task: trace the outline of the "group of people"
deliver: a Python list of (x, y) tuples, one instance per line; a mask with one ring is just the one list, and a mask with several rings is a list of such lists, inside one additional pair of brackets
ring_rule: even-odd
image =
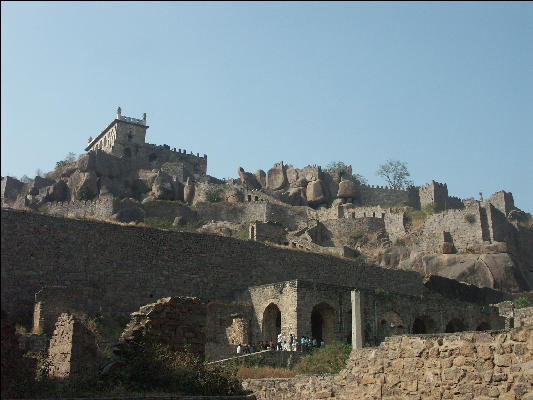
[(324, 347), (326, 343), (322, 340), (319, 342), (315, 337), (302, 336), (299, 342), (296, 337), (291, 333), (288, 339), (288, 341), (283, 339), (283, 334), (280, 332), (277, 336), (277, 342), (264, 342), (262, 341), (257, 344), (250, 345), (246, 344), (242, 345), (238, 344), (236, 351), (238, 355), (245, 354), (249, 354), (265, 350), (290, 351), (300, 351), (305, 352), (317, 347)]

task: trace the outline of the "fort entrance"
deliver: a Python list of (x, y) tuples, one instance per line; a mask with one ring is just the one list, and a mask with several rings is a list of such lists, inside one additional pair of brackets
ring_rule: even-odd
[(335, 340), (334, 328), (335, 320), (335, 310), (330, 305), (325, 302), (323, 302), (314, 306), (311, 315), (311, 325), (312, 337), (317, 339), (319, 343), (323, 340), (326, 343), (330, 343)]
[(268, 342), (277, 342), (277, 337), (281, 330), (281, 312), (277, 305), (271, 303), (265, 310), (263, 314), (262, 331), (262, 340)]

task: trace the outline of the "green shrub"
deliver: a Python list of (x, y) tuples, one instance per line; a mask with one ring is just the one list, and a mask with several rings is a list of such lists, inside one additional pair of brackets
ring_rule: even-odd
[(96, 195), (87, 187), (83, 187), (78, 193), (78, 200), (83, 201), (90, 200)]
[(312, 351), (310, 355), (304, 357), (295, 365), (294, 370), (299, 373), (306, 374), (320, 374), (329, 373), (333, 374), (337, 373), (344, 368), (347, 360), (351, 352), (351, 345), (338, 342), (334, 342), (322, 348), (318, 348)]
[(469, 213), (464, 216), (465, 221), (469, 223), (469, 224), (473, 224), (476, 220), (476, 218), (474, 214)]
[(367, 234), (359, 231), (355, 231), (352, 235), (352, 239), (354, 239), (355, 243), (361, 245), (368, 243), (368, 239), (369, 239)]
[(519, 297), (514, 300), (514, 307), (517, 309), (519, 309), (527, 307), (530, 305), (529, 302), (528, 298), (524, 297)]
[(124, 355), (125, 368), (122, 370), (120, 380), (132, 391), (160, 391), (196, 395), (231, 395), (243, 393), (236, 376), (236, 369), (217, 366), (209, 366), (196, 355), (187, 350), (179, 352), (172, 352), (168, 347), (161, 344), (151, 344), (142, 342), (135, 344), (133, 351), (126, 351)]
[(423, 207), (423, 211), (427, 214), (432, 214), (437, 213), (441, 211), (439, 207), (436, 203), (429, 203)]
[(242, 239), (249, 239), (249, 229), (247, 228), (243, 228), (237, 233), (236, 237)]
[(391, 300), (391, 294), (386, 291), (380, 288), (376, 288), (378, 289), (375, 289), (375, 296), (379, 299), (384, 300), (386, 301)]
[(222, 201), (222, 197), (221, 195), (223, 191), (221, 188), (212, 188), (214, 189), (209, 189), (205, 191), (204, 197), (207, 202), (213, 203)]

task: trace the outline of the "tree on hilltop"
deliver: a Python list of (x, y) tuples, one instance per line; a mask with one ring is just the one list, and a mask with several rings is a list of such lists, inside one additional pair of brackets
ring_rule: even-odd
[(403, 161), (395, 160), (388, 160), (386, 163), (381, 165), (376, 173), (379, 176), (383, 177), (391, 188), (396, 190), (405, 188), (409, 186), (413, 185), (413, 181), (409, 179), (410, 174), (407, 168), (407, 163)]
[(340, 161), (332, 161), (326, 165), (326, 169), (331, 170), (335, 170), (336, 178), (339, 183), (343, 178), (354, 181), (359, 184), (368, 184), (367, 180), (362, 175), (358, 174), (350, 174), (348, 166), (344, 162)]

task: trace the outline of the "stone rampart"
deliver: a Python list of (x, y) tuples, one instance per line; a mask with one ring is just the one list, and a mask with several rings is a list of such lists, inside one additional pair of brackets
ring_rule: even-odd
[(482, 215), (479, 203), (474, 202), (463, 210), (447, 210), (430, 216), (425, 222), (423, 228), (423, 238), (422, 242), (428, 251), (438, 251), (439, 247), (443, 240), (443, 232), (447, 232), (448, 237), (451, 237), (454, 247), (459, 251), (465, 251), (467, 247), (482, 244), (484, 240), (483, 231), (483, 222), (487, 219)]
[(171, 231), (49, 216), (23, 211), (2, 209), (1, 236), (2, 306), (9, 314), (16, 314), (28, 323), (34, 307), (34, 296), (42, 287), (63, 285), (75, 290), (86, 291), (87, 296), (79, 305), (87, 312), (98, 312), (113, 316), (123, 316), (158, 298), (170, 296), (197, 296), (207, 301), (215, 299), (232, 299), (236, 290), (258, 285), (301, 278), (325, 283), (371, 289), (381, 288), (389, 292), (420, 296), (424, 288), (421, 277), (415, 272), (392, 270), (360, 265), (345, 259), (274, 247), (251, 241), (246, 241), (213, 235)]
[(344, 370), (337, 375), (316, 375), (282, 379), (265, 379), (245, 380), (242, 387), (253, 392), (258, 399), (278, 400), (289, 399), (300, 400), (334, 398), (339, 400), (358, 399), (487, 399), (492, 398), (521, 400), (530, 399), (533, 392), (533, 334), (531, 326), (525, 326), (509, 331), (463, 332), (454, 334), (397, 336), (388, 337), (378, 348), (366, 348), (353, 351)]
[(44, 203), (41, 207), (41, 211), (47, 214), (55, 216), (69, 216), (92, 217), (107, 219), (117, 211), (118, 205), (118, 201), (111, 196), (102, 196), (96, 200), (89, 200), (85, 201), (77, 200), (69, 202), (50, 202)]
[(363, 185), (358, 186), (359, 194), (359, 199), (360, 204), (368, 206), (387, 205), (393, 205), (405, 203), (409, 203), (410, 196), (408, 190), (396, 190), (385, 186)]

